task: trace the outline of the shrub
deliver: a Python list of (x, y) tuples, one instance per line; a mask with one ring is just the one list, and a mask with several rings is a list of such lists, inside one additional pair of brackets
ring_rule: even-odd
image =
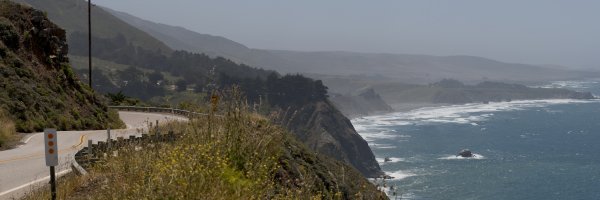
[(16, 139), (15, 133), (15, 124), (12, 120), (7, 113), (7, 112), (2, 109), (0, 109), (0, 148), (5, 148), (6, 143), (12, 141)]
[[(150, 145), (128, 146), (120, 149), (117, 156), (108, 156), (91, 168), (87, 177), (67, 179), (64, 184), (58, 183), (62, 191), (59, 198), (72, 199), (252, 199), (386, 199), (370, 183), (350, 167), (336, 161), (322, 158), (296, 141), (283, 129), (258, 114), (249, 112), (247, 105), (241, 101), (238, 93), (234, 92), (224, 97), (225, 101), (211, 101), (211, 114), (184, 122), (162, 123), (158, 130), (162, 133), (171, 130), (178, 134), (179, 139), (172, 143), (150, 143)], [(48, 199), (48, 189), (32, 194), (26, 199)], [(149, 127), (150, 135), (156, 134), (156, 127)]]

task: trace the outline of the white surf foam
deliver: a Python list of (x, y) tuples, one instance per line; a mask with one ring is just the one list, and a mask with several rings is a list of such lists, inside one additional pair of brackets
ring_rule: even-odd
[(470, 104), (447, 106), (422, 108), (406, 112), (400, 112), (377, 116), (372, 116), (354, 120), (352, 124), (356, 124), (357, 130), (362, 134), (372, 132), (367, 130), (377, 127), (381, 128), (385, 127), (407, 125), (418, 125), (436, 123), (446, 123), (469, 124), (476, 126), (481, 124), (477, 122), (485, 121), (494, 115), (495, 112), (522, 110), (530, 108), (545, 107), (551, 105), (578, 103), (585, 103), (600, 102), (595, 100), (552, 99), (554, 100), (527, 100), (507, 102), (498, 102), (486, 104)]
[(479, 154), (473, 154), (473, 157), (463, 157), (455, 155), (451, 155), (439, 158), (437, 159), (444, 160), (478, 160), (485, 159), (485, 157), (483, 155)]
[(535, 86), (532, 87), (549, 88), (564, 88), (577, 89), (581, 90), (593, 87), (593, 86), (598, 84), (600, 82), (591, 80), (592, 81), (555, 81), (548, 84)]
[(405, 162), (407, 160), (403, 158), (393, 157), (389, 157), (390, 161), (385, 162), (385, 158), (376, 158), (376, 161), (381, 165), (388, 163), (389, 163)]
[(393, 178), (390, 180), (401, 180), (410, 177), (417, 176), (417, 174), (412, 173), (408, 171), (400, 170), (392, 172), (386, 172), (386, 175), (388, 175)]

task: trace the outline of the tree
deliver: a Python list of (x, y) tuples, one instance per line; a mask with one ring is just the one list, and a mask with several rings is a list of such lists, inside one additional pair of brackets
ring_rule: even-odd
[(149, 82), (156, 85), (159, 81), (163, 80), (164, 78), (163, 74), (157, 71), (154, 71), (154, 72), (148, 75)]
[(175, 85), (176, 85), (176, 91), (181, 92), (186, 91), (187, 89), (188, 82), (186, 80), (182, 79), (180, 80), (178, 80)]

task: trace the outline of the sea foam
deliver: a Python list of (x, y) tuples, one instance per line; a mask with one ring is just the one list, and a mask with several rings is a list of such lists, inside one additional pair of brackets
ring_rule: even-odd
[[(470, 104), (422, 108), (406, 112), (399, 112), (376, 116), (371, 116), (353, 120), (353, 124), (356, 124), (357, 130), (361, 135), (364, 133), (374, 134), (368, 130), (377, 127), (381, 132), (383, 127), (411, 125), (419, 125), (437, 123), (446, 123), (469, 124), (476, 126), (480, 124), (479, 122), (485, 121), (489, 118), (493, 116), (495, 112), (522, 110), (530, 108), (536, 108), (545, 107), (551, 105), (578, 103), (586, 103), (599, 102), (596, 100), (584, 100), (562, 99), (554, 99), (552, 100), (526, 100), (507, 102), (498, 102), (486, 104)], [(391, 133), (390, 137), (393, 137)]]
[(410, 177), (417, 176), (417, 174), (412, 173), (408, 171), (403, 170), (400, 170), (392, 172), (387, 172), (386, 175), (388, 175), (393, 178), (390, 180), (401, 180)]
[(393, 157), (389, 157), (390, 161), (385, 162), (385, 158), (376, 158), (376, 161), (381, 165), (383, 165), (387, 163), (394, 163), (407, 161), (403, 158)]
[(486, 158), (483, 155), (479, 154), (473, 154), (473, 157), (465, 157), (454, 155), (445, 156), (437, 159), (444, 160), (481, 160)]

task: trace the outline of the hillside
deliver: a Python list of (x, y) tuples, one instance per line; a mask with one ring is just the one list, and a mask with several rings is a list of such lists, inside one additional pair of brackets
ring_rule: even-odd
[(357, 92), (359, 94), (332, 94), (330, 99), (339, 110), (349, 117), (365, 116), (370, 115), (374, 115), (380, 113), (389, 112), (394, 111), (381, 97), (373, 88), (366, 88)]
[[(261, 104), (265, 112), (293, 111), (323, 100), (327, 95), (326, 87), (320, 82), (297, 75), (282, 76), (273, 71), (265, 70), (238, 63), (221, 57), (213, 58), (204, 54), (192, 53), (184, 51), (176, 51), (166, 54), (159, 49), (145, 49), (134, 46), (124, 34), (120, 33), (111, 38), (93, 37), (93, 43), (103, 45), (95, 45), (93, 51), (96, 58), (96, 63), (110, 67), (98, 67), (94, 77), (94, 87), (101, 92), (110, 92), (123, 91), (123, 94), (147, 100), (151, 99), (162, 105), (180, 106), (189, 105), (186, 101), (174, 103), (173, 99), (183, 99), (190, 96), (198, 98), (205, 98), (215, 90), (226, 90), (235, 85), (240, 85), (250, 104)], [(342, 148), (322, 153), (337, 157), (341, 155), (347, 158), (342, 160), (354, 166), (362, 172), (369, 177), (381, 173), (372, 153), (362, 138), (356, 134), (351, 125), (343, 120), (335, 120), (332, 125), (340, 129), (332, 129), (328, 131), (332, 135), (339, 135), (334, 142), (347, 144), (346, 148), (361, 149), (360, 156), (350, 155), (353, 151), (345, 152)], [(308, 130), (293, 131), (295, 135), (299, 136), (303, 134), (314, 135), (313, 140), (319, 139), (316, 128), (310, 133), (304, 133)], [(87, 37), (80, 35), (70, 37), (70, 43), (81, 44)], [(70, 0), (51, 0), (69, 7), (77, 7), (78, 3), (74, 3)], [(56, 9), (47, 9), (48, 15), (67, 15)], [(85, 56), (84, 50), (76, 50), (75, 56)], [(307, 118), (293, 123), (308, 124)], [(340, 119), (346, 119), (342, 114), (331, 116)], [(75, 45), (73, 49), (82, 49), (85, 45)], [(86, 79), (86, 74), (81, 74), (82, 79)], [(355, 136), (349, 137), (343, 136), (349, 134)], [(365, 160), (348, 160), (357, 158)], [(310, 146), (314, 151), (319, 149)], [(117, 29), (113, 31), (122, 32)]]
[(542, 67), (541, 66), (502, 62), (475, 56), (440, 56), (397, 54), (382, 54), (347, 52), (307, 52), (272, 50), (253, 49), (231, 40), (221, 37), (198, 33), (179, 27), (151, 22), (125, 13), (108, 10), (124, 21), (138, 28), (146, 31), (165, 43), (173, 49), (190, 51), (200, 53), (205, 53), (212, 56), (221, 56), (239, 62), (274, 70), (285, 73), (309, 73), (333, 75), (379, 75), (395, 79), (401, 82), (422, 84), (429, 83), (449, 78), (470, 82), (477, 82), (485, 80), (509, 82), (533, 82), (570, 79), (598, 76), (598, 72), (590, 72), (572, 71)]
[(383, 84), (375, 86), (382, 96), (385, 101), (391, 104), (414, 103), (451, 104), (480, 103), (519, 100), (550, 99), (594, 99), (594, 96), (588, 92), (578, 92), (566, 89), (550, 88), (533, 88), (518, 84), (511, 84), (496, 82), (483, 82), (473, 85), (467, 85), (455, 80), (448, 79), (428, 85), (407, 85), (399, 86), (395, 84)]
[[(239, 101), (239, 93), (227, 93), (222, 100), (212, 104), (219, 108), (220, 117), (200, 117), (187, 122), (175, 122), (163, 124), (159, 129), (173, 131), (177, 136), (175, 141), (156, 143), (152, 145), (144, 144), (139, 141), (134, 144), (123, 145), (119, 152), (119, 156), (106, 157), (87, 169), (90, 173), (84, 177), (71, 177), (59, 183), (59, 199), (196, 199), (200, 198), (205, 199), (387, 199), (387, 197), (351, 166), (308, 149), (281, 127), (273, 124), (269, 120), (248, 110), (247, 104)], [(45, 189), (31, 195), (29, 199), (47, 199), (49, 190)], [(151, 131), (150, 135), (157, 134)]]
[[(87, 19), (87, 2), (82, 0), (12, 0), (16, 2), (28, 4), (37, 9), (45, 11), (50, 19), (55, 23), (67, 31), (66, 35), (69, 44), (72, 48), (79, 45), (72, 41), (72, 36), (84, 35), (86, 39), (85, 45), (87, 45), (88, 20)], [(102, 9), (93, 5), (92, 12), (93, 36), (100, 38), (113, 38), (119, 35), (124, 36), (133, 46), (137, 46), (149, 50), (159, 50), (164, 53), (170, 53), (172, 50), (167, 46), (146, 33), (120, 20)], [(84, 52), (77, 52), (73, 51), (70, 53), (78, 53), (87, 55), (87, 48)]]
[(277, 120), (282, 126), (286, 127), (294, 133), (300, 141), (304, 143), (309, 147), (323, 154), (351, 164), (364, 175), (368, 177), (378, 177), (383, 175), (377, 162), (366, 141), (358, 134), (349, 120), (328, 101), (319, 101), (304, 105), (290, 112), (280, 113)]
[[(594, 76), (598, 73), (591, 73), (552, 69), (531, 65), (502, 62), (480, 57), (470, 56), (440, 56), (393, 54), (377, 54), (346, 52), (305, 52), (283, 51), (268, 51), (271, 55), (275, 55), (280, 59), (286, 60), (289, 64), (283, 65), (287, 69), (280, 69), (284, 71), (290, 71), (301, 70), (306, 73), (313, 73), (339, 75), (354, 75), (358, 74), (371, 75), (378, 75), (396, 79), (401, 82), (423, 84), (437, 81), (448, 78), (469, 82), (474, 82), (487, 80), (509, 82), (532, 82), (567, 79), (574, 79)], [(275, 66), (266, 59), (261, 66)]]
[(124, 12), (120, 12), (109, 8), (103, 8), (103, 9), (129, 24), (141, 30), (142, 30), (163, 42), (170, 47), (179, 50), (183, 50), (191, 52), (202, 53), (212, 56), (221, 56), (239, 62), (245, 57), (240, 55), (247, 54), (250, 49), (243, 45), (223, 37), (197, 33), (181, 27), (172, 26), (156, 23), (139, 18), (136, 17)]
[(0, 106), (8, 112), (15, 124), (16, 131), (27, 132), (39, 131), (49, 127), (55, 127), (61, 130), (103, 129), (109, 127), (118, 128), (124, 126), (115, 111), (110, 111), (101, 97), (96, 96), (93, 91), (79, 81), (70, 67), (67, 55), (66, 32), (48, 20), (43, 12), (7, 1), (0, 1), (0, 55), (2, 59), (0, 63)]

